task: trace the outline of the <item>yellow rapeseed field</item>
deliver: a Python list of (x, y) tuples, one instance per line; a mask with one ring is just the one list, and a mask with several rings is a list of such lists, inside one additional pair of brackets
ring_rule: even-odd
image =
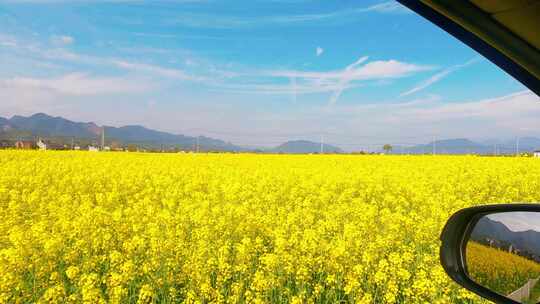
[(482, 301), (448, 280), (439, 262), (439, 233), (449, 215), (460, 208), (487, 203), (540, 201), (540, 160), (531, 158), (499, 158), (464, 156), (411, 156), (164, 154), (14, 151), (0, 151), (0, 303), (177, 303), (264, 303), (474, 303)]
[(531, 279), (537, 279), (540, 275), (540, 264), (536, 262), (517, 255), (496, 248), (492, 248), (475, 242), (468, 242), (466, 252), (467, 267), (470, 275), (473, 280), (503, 295), (507, 295), (520, 288)]

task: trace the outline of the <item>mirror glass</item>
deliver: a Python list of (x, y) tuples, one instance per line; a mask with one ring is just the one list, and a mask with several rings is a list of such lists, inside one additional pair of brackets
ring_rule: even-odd
[(481, 217), (473, 228), (466, 246), (465, 258), (467, 271), (471, 279), (495, 292), (521, 303), (540, 303), (540, 212), (504, 212), (502, 213), (492, 213)]

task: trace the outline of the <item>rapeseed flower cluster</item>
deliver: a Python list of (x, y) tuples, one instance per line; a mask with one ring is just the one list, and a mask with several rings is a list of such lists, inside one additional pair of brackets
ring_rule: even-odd
[(469, 156), (395, 156), (196, 154), (164, 154), (1, 151), (0, 159), (0, 303), (337, 303), (477, 303), (483, 301), (450, 281), (439, 264), (439, 233), (450, 214), (463, 207), (489, 203), (540, 201), (540, 161), (527, 158), (489, 158)]

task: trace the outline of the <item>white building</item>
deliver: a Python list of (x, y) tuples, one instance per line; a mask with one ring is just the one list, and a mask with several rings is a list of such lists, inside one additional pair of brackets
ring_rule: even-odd
[(47, 150), (47, 146), (40, 138), (36, 144), (37, 146), (40, 150)]
[(534, 151), (533, 154), (534, 157), (539, 157), (540, 159), (540, 150), (536, 150), (538, 151)]
[(89, 146), (88, 149), (88, 151), (94, 152), (98, 152), (99, 150), (99, 148), (94, 146)]

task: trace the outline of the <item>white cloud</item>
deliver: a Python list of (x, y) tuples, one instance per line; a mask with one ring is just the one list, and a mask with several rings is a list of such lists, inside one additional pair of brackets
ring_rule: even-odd
[[(344, 90), (360, 87), (367, 84), (363, 81), (376, 80), (387, 80), (407, 76), (417, 72), (433, 69), (434, 67), (401, 62), (395, 60), (367, 62), (369, 57), (363, 56), (341, 70), (321, 71), (280, 70), (250, 71), (234, 75), (240, 77), (233, 82), (213, 81), (206, 84), (217, 89), (234, 93), (283, 95), (290, 94), (293, 101), (296, 101), (298, 95), (321, 93), (331, 93), (328, 104), (334, 106)], [(288, 83), (283, 83), (280, 78), (286, 79)]]
[(441, 71), (435, 74), (434, 75), (418, 84), (414, 87), (409, 90), (404, 92), (400, 94), (400, 98), (401, 97), (413, 94), (426, 88), (446, 77), (448, 75), (458, 70), (466, 67), (479, 61), (481, 57), (476, 57), (468, 61), (463, 64), (455, 65)]
[(390, 2), (386, 2), (370, 6), (368, 9), (371, 11), (375, 11), (381, 13), (409, 13), (413, 12), (411, 11), (407, 8), (396, 1), (388, 1)]
[(5, 35), (7, 34), (0, 33), (0, 46), (6, 47), (9, 48), (15, 48), (19, 46), (19, 44), (16, 38), (10, 35)]
[[(16, 89), (21, 91), (30, 90), (37, 90), (48, 91), (63, 95), (79, 96), (124, 93), (132, 93), (143, 92), (151, 89), (151, 85), (147, 82), (137, 82), (130, 79), (110, 77), (91, 77), (85, 74), (77, 73), (73, 73), (53, 78), (41, 78), (17, 77), (0, 80), (0, 87), (4, 89)], [(11, 97), (16, 100), (16, 95)]]
[[(224, 65), (225, 69), (217, 68), (213, 63), (195, 64), (191, 56), (187, 58), (186, 70), (168, 67), (142, 62), (136, 62), (118, 58), (96, 56), (77, 53), (63, 48), (51, 48), (41, 45), (16, 41), (17, 45), (16, 49), (20, 51), (21, 55), (28, 55), (45, 59), (54, 64), (63, 63), (73, 63), (87, 65), (91, 70), (98, 66), (111, 67), (128, 72), (125, 77), (132, 78), (136, 77), (159, 78), (176, 81), (196, 82), (218, 90), (242, 93), (281, 94), (291, 94), (294, 101), (298, 95), (328, 92), (332, 93), (328, 102), (331, 106), (336, 103), (344, 90), (365, 85), (362, 81), (373, 80), (387, 80), (410, 75), (422, 71), (434, 69), (433, 67), (391, 60), (383, 60), (367, 62), (368, 57), (363, 57), (341, 70), (319, 71), (284, 70), (243, 70), (233, 65)], [(320, 55), (324, 50), (319, 46), (315, 53)], [(80, 78), (82, 74), (72, 74)], [(284, 84), (281, 78), (289, 83)], [(68, 71), (73, 70), (67, 66)]]
[(85, 74), (73, 73), (59, 76), (46, 78), (26, 77), (16, 77), (0, 79), (0, 116), (23, 115), (29, 115), (39, 112), (45, 112), (52, 115), (59, 115), (67, 117), (85, 117), (91, 120), (99, 119), (103, 113), (110, 114), (110, 118), (132, 107), (137, 109), (134, 105), (149, 92), (156, 88), (153, 83), (147, 79), (91, 76)]
[[(530, 91), (523, 91), (499, 97), (479, 100), (456, 102), (446, 102), (444, 98), (426, 99), (419, 102), (388, 104), (370, 108), (360, 107), (356, 109), (349, 108), (345, 111), (342, 107), (338, 110), (347, 115), (343, 120), (351, 120), (354, 115), (358, 115), (371, 131), (379, 133), (390, 132), (396, 139), (406, 134), (421, 136), (437, 134), (439, 138), (468, 138), (472, 139), (501, 138), (508, 138), (516, 136), (539, 136), (540, 124), (540, 98)], [(420, 142), (429, 140), (429, 137), (424, 137)]]
[(55, 59), (73, 62), (78, 62), (93, 65), (101, 65), (114, 66), (121, 69), (137, 73), (156, 75), (162, 77), (164, 77), (185, 80), (202, 80), (202, 78), (200, 77), (188, 75), (185, 71), (179, 69), (167, 68), (157, 65), (137, 62), (133, 62), (121, 59), (113, 58), (104, 58), (92, 56), (82, 55), (61, 49), (57, 49), (44, 52), (45, 57), (52, 59)]
[[(214, 83), (213, 86), (218, 89), (234, 93), (259, 94), (273, 94), (278, 95), (289, 94), (293, 94), (293, 100), (298, 95), (320, 93), (333, 92), (340, 88), (336, 83), (321, 84), (309, 83), (298, 84), (295, 78), (291, 78), (289, 84), (252, 84), (254, 83), (244, 84)], [(353, 85), (347, 85), (346, 88), (351, 88)]]
[(341, 95), (343, 91), (353, 79), (353, 73), (349, 73), (357, 66), (361, 64), (367, 60), (369, 58), (366, 56), (360, 58), (355, 62), (347, 66), (344, 71), (342, 78), (339, 80), (338, 87), (335, 91), (333, 95), (331, 97), (329, 101), (329, 105), (334, 105), (337, 101), (338, 99)]
[[(486, 119), (501, 124), (507, 124), (510, 119), (514, 125), (507, 125), (513, 129), (518, 130), (518, 126), (522, 125), (519, 120), (527, 120), (527, 117), (540, 117), (540, 98), (530, 91), (523, 91), (500, 97), (471, 102), (449, 103), (441, 103), (435, 104), (431, 107), (414, 108), (402, 114), (420, 121), (431, 122), (445, 120), (451, 120), (477, 118)], [(540, 120), (535, 119), (534, 125), (527, 127), (520, 126), (520, 128), (540, 130)]]
[(316, 55), (317, 57), (323, 54), (324, 50), (323, 48), (319, 47), (317, 47), (316, 50)]
[(146, 73), (158, 75), (164, 77), (180, 79), (185, 80), (201, 80), (201, 77), (194, 77), (189, 75), (183, 71), (178, 69), (165, 68), (160, 66), (142, 63), (138, 63), (130, 62), (123, 60), (112, 59), (108, 61), (117, 67), (127, 70), (133, 71), (141, 73)]
[(490, 219), (502, 223), (509, 229), (513, 231), (522, 231), (535, 230), (536, 232), (540, 232), (540, 214), (531, 212), (511, 211), (513, 212), (506, 212), (490, 214), (486, 216)]
[[(21, 56), (26, 53), (34, 56), (38, 56), (46, 60), (67, 62), (88, 65), (93, 67), (98, 66), (112, 66), (123, 70), (141, 74), (141, 76), (155, 75), (156, 76), (183, 80), (202, 81), (206, 80), (206, 77), (191, 75), (180, 69), (162, 67), (162, 66), (138, 62), (132, 62), (127, 60), (115, 58), (101, 57), (77, 53), (63, 48), (52, 48), (44, 46), (21, 42), (14, 39), (9, 36), (4, 36), (0, 35), (0, 45), (6, 45), (21, 52)], [(74, 39), (68, 36), (52, 36), (51, 43), (54, 39), (56, 45), (61, 44), (72, 43)]]
[(73, 37), (65, 35), (55, 35), (51, 37), (51, 42), (56, 45), (63, 46), (69, 45), (73, 43), (74, 43), (75, 39)]
[(181, 14), (169, 22), (188, 27), (215, 28), (238, 28), (243, 27), (266, 26), (278, 25), (296, 23), (303, 23), (329, 20), (334, 20), (340, 22), (345, 22), (350, 20), (354, 20), (355, 15), (372, 12), (385, 14), (390, 13), (412, 13), (409, 9), (396, 2), (385, 2), (365, 7), (351, 8), (323, 13), (296, 15), (288, 15), (260, 16), (256, 18), (251, 18), (236, 16), (201, 14)]
[(10, 41), (0, 41), (0, 45), (6, 47), (15, 47), (18, 45), (14, 42)]
[(343, 90), (352, 86), (350, 84), (356, 81), (390, 79), (408, 76), (414, 73), (433, 69), (433, 67), (402, 62), (396, 60), (378, 61), (374, 61), (363, 64), (368, 60), (368, 56), (363, 56), (342, 70), (338, 70), (322, 72), (315, 71), (282, 70), (267, 71), (263, 73), (273, 77), (294, 78), (304, 83), (308, 83), (315, 87), (319, 86), (325, 88), (324, 92), (331, 88), (334, 93), (330, 98), (329, 105), (334, 105), (342, 94)]
[[(300, 94), (306, 94), (328, 92), (334, 92), (328, 103), (334, 104), (345, 89), (362, 86), (357, 82), (367, 80), (386, 80), (400, 77), (404, 77), (417, 72), (433, 69), (433, 67), (391, 60), (367, 62), (367, 57), (363, 57), (354, 63), (341, 70), (320, 71), (280, 70), (259, 71), (247, 69), (233, 65), (221, 65), (223, 68), (217, 68), (214, 63), (199, 63), (201, 60), (194, 61), (192, 54), (184, 58), (185, 68), (168, 67), (142, 62), (135, 62), (120, 58), (102, 57), (78, 53), (59, 47), (55, 48), (40, 44), (15, 40), (16, 48), (21, 57), (26, 55), (43, 58), (53, 64), (66, 63), (75, 63), (79, 65), (86, 65), (91, 70), (99, 66), (110, 67), (128, 72), (127, 77), (153, 77), (176, 81), (196, 82), (207, 86), (226, 91), (245, 93), (284, 94), (294, 94), (293, 99)], [(321, 55), (324, 50), (319, 46), (315, 53)], [(67, 42), (72, 40), (68, 38), (59, 39)], [(288, 84), (282, 82), (280, 78), (287, 80)], [(67, 71), (73, 71), (68, 64)]]
[(346, 67), (344, 70), (339, 70), (323, 72), (313, 71), (283, 70), (277, 70), (264, 72), (269, 76), (290, 78), (291, 77), (295, 77), (307, 79), (339, 80), (345, 77), (349, 78), (351, 80), (368, 80), (373, 79), (396, 78), (406, 76), (416, 72), (431, 70), (435, 67), (401, 62), (396, 60), (378, 61), (373, 61), (361, 66), (362, 67), (354, 68), (360, 63), (362, 63), (369, 58), (365, 56), (360, 58), (354, 63), (353, 63), (351, 68)]

